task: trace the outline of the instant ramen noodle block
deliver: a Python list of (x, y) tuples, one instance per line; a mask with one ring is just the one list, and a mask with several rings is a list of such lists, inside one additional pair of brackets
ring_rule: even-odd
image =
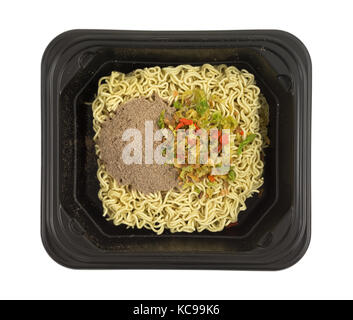
[[(261, 157), (267, 141), (268, 105), (257, 84), (255, 77), (245, 69), (239, 70), (234, 66), (205, 64), (200, 66), (182, 65), (161, 68), (157, 66), (149, 68), (137, 69), (128, 74), (115, 71), (99, 80), (97, 95), (92, 106), (94, 135), (94, 141), (99, 141), (103, 127), (110, 119), (119, 121), (124, 113), (114, 114), (123, 108), (125, 113), (131, 102), (141, 97), (153, 100), (156, 95), (172, 106), (175, 102), (180, 104), (191, 95), (202, 95), (204, 104), (197, 104), (196, 108), (184, 107), (184, 117), (194, 112), (193, 119), (199, 118), (198, 125), (202, 128), (207, 119), (211, 124), (214, 118), (218, 118), (219, 127), (228, 120), (227, 127), (230, 131), (231, 120), (235, 123), (228, 140), (232, 143), (230, 150), (230, 170), (221, 176), (208, 175), (200, 179), (197, 173), (208, 167), (206, 165), (194, 171), (193, 178), (178, 188), (147, 193), (132, 189), (130, 185), (119, 183), (106, 166), (98, 143), (96, 147), (99, 168), (97, 174), (100, 184), (99, 196), (103, 206), (103, 215), (118, 225), (124, 225), (130, 228), (147, 228), (160, 235), (166, 230), (173, 232), (201, 232), (205, 230), (218, 232), (238, 222), (238, 213), (246, 210), (245, 200), (259, 192), (264, 181), (262, 176), (264, 163)], [(124, 141), (118, 141), (116, 146), (110, 145), (107, 147), (117, 149)], [(134, 169), (144, 176), (139, 163)], [(145, 177), (146, 184), (152, 178), (147, 173)], [(105, 135), (112, 135), (114, 131), (111, 123), (112, 129)], [(132, 117), (139, 117), (139, 113), (134, 111)], [(176, 115), (183, 110), (174, 108)], [(114, 162), (122, 155), (114, 155)], [(232, 179), (228, 179), (229, 171), (233, 174)], [(183, 168), (192, 170), (192, 165)], [(160, 170), (165, 170), (164, 166), (160, 164)], [(137, 107), (136, 103), (129, 108)], [(204, 110), (196, 109), (204, 106)], [(125, 127), (125, 122), (119, 125)], [(142, 107), (147, 105), (141, 102)], [(112, 140), (119, 138), (114, 136)]]

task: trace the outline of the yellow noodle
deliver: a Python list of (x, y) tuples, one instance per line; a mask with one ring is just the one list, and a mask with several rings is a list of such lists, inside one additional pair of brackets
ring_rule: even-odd
[[(219, 181), (212, 188), (215, 192), (211, 198), (205, 196), (207, 189), (211, 188), (206, 180), (194, 184), (178, 191), (172, 189), (166, 193), (158, 192), (151, 194), (144, 194), (138, 191), (132, 190), (127, 186), (120, 186), (106, 170), (105, 166), (100, 159), (100, 150), (96, 143), (96, 150), (99, 168), (97, 174), (100, 185), (99, 197), (103, 205), (103, 215), (117, 225), (124, 224), (129, 227), (136, 228), (147, 228), (161, 235), (166, 228), (173, 232), (190, 232), (208, 230), (214, 232), (220, 231), (230, 223), (237, 221), (238, 213), (246, 209), (245, 200), (260, 188), (263, 183), (262, 175), (264, 164), (260, 157), (260, 152), (267, 142), (268, 106), (265, 99), (256, 85), (254, 76), (245, 70), (239, 70), (235, 67), (223, 65), (215, 66), (207, 64), (201, 66), (182, 65), (175, 67), (162, 68), (158, 67), (138, 69), (127, 75), (119, 72), (114, 72), (109, 76), (104, 77), (99, 80), (98, 94), (92, 105), (94, 119), (93, 126), (95, 132), (94, 141), (98, 139), (102, 123), (113, 116), (120, 105), (135, 97), (145, 97), (149, 98), (156, 93), (171, 105), (175, 99), (173, 94), (176, 90), (180, 97), (183, 92), (197, 88), (204, 90), (208, 97), (218, 97), (214, 101), (214, 108), (220, 111), (223, 116), (234, 115), (244, 133), (244, 139), (250, 133), (256, 134), (254, 141), (245, 147), (240, 155), (237, 154), (237, 142), (231, 146), (231, 164), (236, 174), (235, 181), (224, 184), (223, 180)], [(196, 187), (202, 192), (203, 197), (199, 198)], [(230, 140), (237, 139), (233, 133)], [(223, 189), (227, 190), (225, 194), (220, 194)]]

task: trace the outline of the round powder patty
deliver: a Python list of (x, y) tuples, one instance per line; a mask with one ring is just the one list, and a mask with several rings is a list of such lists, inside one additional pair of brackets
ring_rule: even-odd
[[(153, 129), (154, 133), (159, 129), (157, 123), (162, 110), (165, 110), (165, 117), (172, 117), (173, 109), (166, 104), (160, 97), (154, 96), (152, 101), (142, 98), (136, 98), (132, 99), (118, 107), (115, 116), (103, 123), (98, 141), (98, 145), (101, 152), (101, 157), (106, 167), (108, 173), (121, 185), (129, 185), (134, 189), (146, 194), (159, 191), (167, 191), (177, 186), (178, 171), (170, 165), (148, 164), (144, 164), (145, 154), (145, 121), (153, 121)], [(122, 138), (124, 131), (131, 128), (138, 129), (142, 135), (142, 164), (125, 164), (122, 158), (122, 153), (124, 148), (130, 141), (124, 142)], [(155, 148), (159, 143), (155, 142), (153, 146)]]

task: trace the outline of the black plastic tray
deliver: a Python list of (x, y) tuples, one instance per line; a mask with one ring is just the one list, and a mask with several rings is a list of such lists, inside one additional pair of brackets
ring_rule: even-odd
[[(311, 63), (309, 55), (303, 44), (291, 34), (277, 30), (177, 32), (72, 30), (60, 35), (51, 42), (43, 55), (41, 76), (42, 104), (42, 237), (44, 245), (50, 256), (60, 264), (74, 268), (167, 268), (190, 269), (245, 269), (276, 270), (291, 266), (303, 256), (310, 242), (311, 187), (310, 183), (311, 77)], [(129, 72), (137, 68), (185, 64), (200, 65), (204, 63), (234, 65), (239, 68), (244, 68), (253, 73), (270, 106), (269, 136), (272, 145), (266, 150), (263, 193), (246, 201), (248, 209), (240, 215), (238, 226), (216, 233), (209, 232), (172, 234), (167, 232), (159, 236), (147, 230), (127, 229), (123, 226), (116, 227), (102, 218), (102, 206), (97, 196), (99, 185), (96, 176), (97, 164), (94, 150), (91, 107), (84, 102), (92, 101), (97, 90), (98, 79), (114, 70)]]

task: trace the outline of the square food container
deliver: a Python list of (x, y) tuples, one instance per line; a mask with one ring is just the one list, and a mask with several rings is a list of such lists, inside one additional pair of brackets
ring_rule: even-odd
[[(190, 31), (182, 32), (74, 30), (61, 34), (50, 43), (43, 56), (41, 73), (42, 141), (41, 233), (44, 246), (51, 257), (60, 264), (73, 268), (86, 268), (225, 269), (276, 270), (291, 266), (304, 255), (310, 240), (311, 192), (310, 162), (311, 138), (311, 60), (307, 50), (297, 38), (286, 32), (274, 30), (230, 31)], [(108, 75), (114, 70), (127, 73), (139, 68), (158, 66), (176, 66), (182, 64), (201, 65), (205, 63), (233, 65), (240, 69), (244, 68), (253, 74), (270, 107), (269, 137), (272, 143), (265, 151), (264, 183), (261, 194), (246, 200), (247, 210), (239, 214), (239, 225), (220, 232), (173, 233), (168, 232), (158, 235), (148, 230), (128, 229), (124, 226), (116, 226), (102, 218), (102, 205), (98, 197), (97, 160), (93, 141), (92, 110), (88, 102), (92, 102), (97, 91), (99, 77)]]

